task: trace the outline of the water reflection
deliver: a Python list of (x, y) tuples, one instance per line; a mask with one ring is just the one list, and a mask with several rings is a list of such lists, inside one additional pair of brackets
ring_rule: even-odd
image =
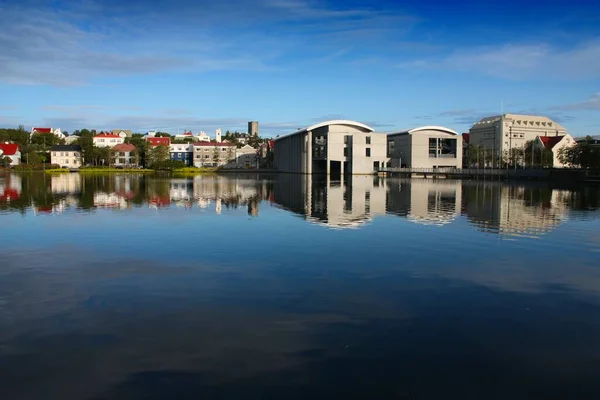
[(491, 181), (463, 181), (420, 179), (411, 180), (382, 178), (375, 176), (357, 176), (341, 181), (331, 181), (328, 177), (285, 174), (277, 176), (198, 176), (186, 178), (157, 178), (140, 174), (91, 175), (67, 174), (53, 175), (35, 174), (23, 175), (7, 174), (0, 177), (0, 210), (26, 212), (30, 210), (37, 214), (59, 214), (71, 211), (92, 211), (96, 209), (124, 210), (144, 206), (157, 210), (172, 207), (210, 211), (220, 215), (224, 209), (246, 207), (249, 215), (258, 216), (261, 206), (275, 204), (300, 216), (310, 222), (337, 229), (359, 227), (376, 217), (388, 214), (399, 216), (418, 224), (441, 226), (451, 224), (462, 214), (477, 230), (512, 237), (524, 236), (536, 237), (552, 230), (571, 217), (577, 218), (598, 208), (600, 200), (597, 187), (584, 187), (567, 190), (554, 188), (542, 183), (504, 183)]

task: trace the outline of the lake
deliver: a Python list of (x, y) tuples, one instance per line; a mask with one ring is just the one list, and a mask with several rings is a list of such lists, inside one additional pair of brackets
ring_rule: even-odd
[(600, 399), (600, 187), (555, 188), (547, 183), (505, 183), (492, 181), (408, 180), (359, 176), (343, 182), (301, 175), (234, 175), (175, 178), (139, 175), (3, 174), (0, 181), (0, 399), (305, 399), (309, 398), (472, 399)]

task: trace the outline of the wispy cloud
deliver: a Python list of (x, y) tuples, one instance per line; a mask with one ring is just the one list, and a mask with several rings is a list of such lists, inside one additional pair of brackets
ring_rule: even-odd
[(569, 104), (560, 105), (551, 107), (550, 110), (571, 111), (600, 111), (600, 92), (599, 92), (589, 97), (587, 100), (581, 102)]
[(581, 44), (574, 48), (560, 48), (546, 43), (536, 44), (521, 44), (487, 47), (473, 47), (460, 50), (441, 58), (409, 60), (398, 65), (402, 68), (412, 68), (449, 69), (455, 71), (474, 72), (505, 79), (518, 81), (522, 80), (539, 79), (579, 80), (592, 79), (600, 78), (600, 65), (597, 61), (600, 57), (600, 40), (592, 40)]

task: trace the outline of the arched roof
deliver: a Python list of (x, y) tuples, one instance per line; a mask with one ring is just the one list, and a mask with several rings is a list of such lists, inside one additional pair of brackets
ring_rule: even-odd
[(282, 135), (274, 139), (277, 140), (289, 136), (300, 133), (314, 130), (325, 126), (334, 125), (342, 125), (349, 126), (365, 130), (368, 132), (374, 132), (374, 129), (365, 124), (359, 122), (348, 120), (329, 120), (312, 125), (306, 128), (300, 129), (294, 132), (288, 134)]
[(421, 126), (423, 127), (419, 127), (408, 130), (397, 132), (391, 133), (388, 135), (407, 134), (412, 134), (417, 133), (421, 131), (437, 131), (457, 136), (459, 135), (457, 132), (451, 129), (441, 126)]

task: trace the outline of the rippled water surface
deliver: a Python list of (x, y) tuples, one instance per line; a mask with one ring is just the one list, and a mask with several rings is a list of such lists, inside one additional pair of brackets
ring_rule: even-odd
[(599, 399), (600, 391), (600, 188), (594, 187), (553, 188), (546, 183), (510, 184), (483, 181), (405, 180), (359, 177), (343, 182), (291, 175), (267, 176), (203, 176), (173, 179), (139, 175), (0, 175), (0, 399), (218, 399), (367, 398), (414, 399)]

